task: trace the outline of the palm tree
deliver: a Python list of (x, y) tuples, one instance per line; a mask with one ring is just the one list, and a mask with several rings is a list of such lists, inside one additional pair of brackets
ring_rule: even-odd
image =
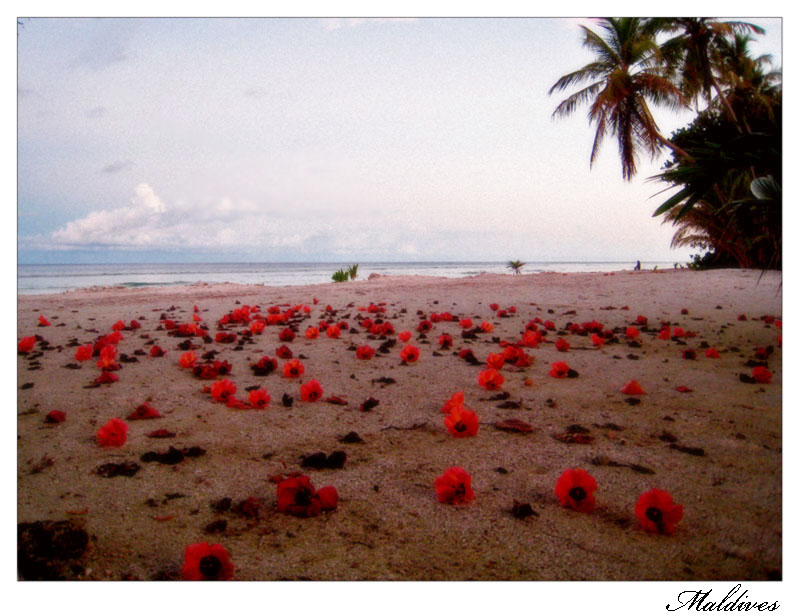
[(725, 110), (727, 116), (742, 132), (738, 117), (725, 94), (716, 73), (720, 70), (721, 61), (720, 46), (726, 43), (733, 35), (748, 32), (763, 34), (764, 30), (756, 25), (744, 22), (732, 21), (720, 22), (715, 18), (690, 17), (686, 18), (654, 18), (651, 23), (653, 30), (679, 34), (663, 43), (662, 52), (666, 62), (671, 67), (677, 83), (686, 99), (697, 102), (701, 95), (709, 105), (713, 102), (712, 89), (716, 94), (719, 102)]
[(653, 23), (641, 18), (602, 18), (599, 25), (605, 32), (603, 37), (583, 25), (584, 37), (583, 45), (593, 52), (597, 59), (583, 67), (558, 79), (548, 92), (560, 91), (588, 81), (589, 85), (567, 97), (556, 108), (553, 117), (568, 116), (581, 104), (590, 103), (589, 118), (597, 127), (589, 164), (596, 159), (601, 144), (608, 131), (617, 138), (623, 177), (630, 181), (636, 172), (637, 153), (642, 150), (655, 157), (663, 145), (682, 158), (691, 159), (687, 153), (661, 135), (648, 106), (648, 101), (677, 110), (685, 105), (680, 89), (664, 74), (662, 53), (655, 39)]
[(512, 270), (515, 275), (520, 275), (522, 267), (524, 267), (525, 263), (519, 260), (515, 260), (507, 262), (507, 268)]

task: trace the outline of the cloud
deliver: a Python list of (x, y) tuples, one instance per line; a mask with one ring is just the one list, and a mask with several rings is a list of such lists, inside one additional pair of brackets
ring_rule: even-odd
[(357, 17), (353, 18), (339, 18), (325, 19), (323, 22), (323, 28), (327, 31), (332, 31), (344, 28), (353, 28), (367, 24), (402, 23), (413, 23), (419, 20), (415, 17), (374, 17), (368, 18)]
[(101, 173), (107, 174), (111, 174), (119, 172), (130, 168), (134, 166), (133, 162), (128, 160), (123, 161), (119, 161), (110, 163), (106, 165), (101, 169)]
[(95, 119), (100, 118), (105, 116), (107, 112), (107, 108), (102, 106), (97, 106), (90, 109), (86, 112), (86, 117), (91, 119)]

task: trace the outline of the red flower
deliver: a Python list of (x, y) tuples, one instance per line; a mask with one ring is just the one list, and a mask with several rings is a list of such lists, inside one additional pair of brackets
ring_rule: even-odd
[(106, 370), (111, 371), (119, 369), (119, 365), (114, 361), (117, 354), (117, 350), (115, 346), (111, 345), (105, 345), (100, 352), (100, 359), (97, 363), (97, 367), (104, 371)]
[(236, 385), (228, 379), (224, 379), (216, 382), (211, 386), (210, 393), (214, 401), (226, 403), (234, 395), (237, 389)]
[(51, 410), (45, 418), (45, 423), (60, 423), (64, 422), (66, 418), (66, 414), (62, 411), (58, 410)]
[(375, 352), (373, 348), (368, 345), (362, 345), (356, 348), (356, 358), (363, 360), (369, 360), (374, 356)]
[(304, 366), (300, 361), (296, 359), (292, 359), (284, 364), (283, 369), (283, 376), (287, 378), (294, 378), (302, 376), (305, 370)]
[(119, 331), (125, 329), (125, 325), (124, 321), (120, 320), (117, 321), (117, 322), (112, 325), (112, 330), (117, 331)]
[(470, 410), (462, 406), (457, 406), (453, 408), (448, 416), (444, 418), (444, 422), (447, 429), (450, 434), (457, 438), (473, 436), (477, 434), (479, 427), (479, 422), (477, 414)]
[(570, 349), (570, 344), (562, 338), (560, 338), (555, 342), (555, 347), (558, 351), (562, 352), (566, 352)]
[(489, 333), (493, 331), (493, 324), (487, 321), (483, 321), (480, 326), (481, 330), (485, 333)]
[(137, 407), (127, 418), (129, 420), (152, 419), (161, 417), (161, 414), (147, 402), (145, 402)]
[(549, 320), (545, 321), (544, 321), (543, 325), (547, 330), (554, 331), (556, 328), (555, 323)]
[(621, 389), (621, 393), (628, 395), (642, 395), (647, 394), (636, 380), (631, 380)]
[(499, 309), (499, 304), (495, 303), (493, 303), (489, 305), (489, 306), (492, 311), (495, 311)]
[(627, 338), (634, 339), (638, 338), (640, 333), (640, 332), (637, 328), (633, 326), (629, 326), (626, 330), (625, 334)]
[(668, 340), (671, 338), (670, 327), (668, 326), (664, 326), (660, 331), (658, 337), (661, 340)]
[(591, 341), (594, 346), (596, 346), (600, 347), (604, 345), (605, 341), (605, 339), (595, 333), (594, 332), (591, 336)]
[(193, 368), (197, 360), (196, 354), (192, 351), (187, 351), (180, 356), (179, 360), (179, 364), (181, 368), (189, 369)]
[(35, 336), (28, 337), (24, 337), (18, 344), (18, 353), (28, 353), (33, 349), (35, 344), (37, 340)]
[(315, 327), (311, 326), (310, 326), (306, 329), (305, 334), (306, 339), (312, 340), (318, 338), (319, 334), (319, 329)]
[(568, 469), (564, 471), (557, 481), (555, 487), (555, 492), (562, 506), (567, 507), (580, 512), (589, 513), (594, 509), (595, 503), (594, 493), (597, 488), (596, 480), (587, 472), (582, 469), (578, 468), (576, 469)]
[(449, 414), (454, 407), (463, 406), (464, 400), (464, 392), (460, 391), (452, 395), (450, 399), (446, 401), (441, 409), (443, 413)]
[(473, 323), (471, 319), (469, 318), (464, 318), (460, 319), (459, 324), (463, 329), (469, 329), (473, 327)]
[(282, 330), (279, 335), (279, 340), (285, 342), (292, 342), (295, 337), (295, 333), (292, 329), (287, 327)]
[(705, 351), (705, 356), (708, 358), (720, 358), (720, 355), (717, 349), (713, 347), (711, 347)]
[(125, 422), (117, 418), (111, 418), (105, 425), (98, 429), (96, 436), (98, 444), (104, 447), (121, 447), (126, 441), (128, 427)]
[(595, 320), (590, 321), (581, 323), (581, 327), (588, 332), (593, 332), (597, 333), (602, 332), (603, 328), (602, 324)]
[(673, 336), (678, 337), (684, 337), (687, 335), (685, 331), (680, 327), (675, 327), (673, 331)]
[(184, 565), (182, 571), (183, 580), (196, 581), (229, 580), (233, 577), (234, 567), (225, 548), (219, 544), (198, 543), (186, 546)]
[(302, 475), (285, 479), (277, 484), (277, 507), (279, 512), (301, 517), (312, 517), (318, 515), (322, 509), (319, 497), (308, 476)]
[(752, 371), (752, 376), (757, 383), (765, 384), (769, 384), (773, 375), (771, 371), (766, 368), (762, 366), (755, 366)]
[(265, 328), (267, 324), (263, 321), (257, 320), (251, 323), (250, 328), (250, 332), (255, 335), (256, 334), (261, 334)]
[(309, 402), (314, 402), (318, 400), (322, 397), (323, 391), (320, 383), (316, 380), (312, 380), (307, 383), (302, 385), (300, 389), (301, 395), (301, 400)]
[(421, 320), (418, 325), (417, 330), (418, 331), (422, 333), (427, 332), (431, 330), (433, 326), (432, 322), (428, 320)]
[(290, 359), (294, 356), (290, 348), (286, 345), (282, 345), (276, 349), (276, 354), (279, 358), (284, 359)]
[(267, 407), (269, 403), (271, 398), (267, 391), (261, 388), (250, 391), (248, 399), (249, 404), (253, 407), (259, 409), (263, 409)]
[(683, 517), (683, 505), (674, 504), (671, 496), (668, 492), (657, 489), (653, 489), (641, 495), (635, 507), (635, 514), (644, 530), (648, 532), (657, 532), (661, 534), (673, 534), (676, 525)]
[(420, 352), (418, 348), (412, 345), (406, 345), (402, 350), (400, 354), (401, 359), (405, 363), (411, 363), (416, 362), (419, 358)]
[(646, 326), (648, 322), (648, 319), (644, 316), (639, 314), (636, 318), (636, 323), (641, 326)]
[(686, 308), (682, 308), (681, 310), (681, 314), (684, 315), (688, 315), (689, 313), (688, 309)]
[(549, 373), (550, 376), (556, 378), (566, 378), (570, 369), (570, 368), (566, 362), (555, 362), (551, 364), (551, 369)]
[(94, 384), (108, 384), (116, 382), (119, 380), (118, 376), (112, 373), (107, 371), (103, 371), (100, 376), (95, 379)]
[[(489, 353), (486, 362), (489, 367), (499, 371), (505, 363), (505, 359), (504, 355), (495, 353)], [(506, 348), (511, 348), (510, 346)]]
[(411, 337), (411, 332), (407, 331), (403, 331), (398, 334), (398, 337), (401, 341), (402, 342), (406, 343)]
[(450, 467), (443, 474), (435, 479), (435, 487), (438, 501), (449, 504), (465, 504), (471, 502), (474, 498), (474, 492), (471, 487), (471, 476), (462, 467)]
[(155, 346), (152, 346), (149, 353), (151, 357), (160, 357), (164, 356), (166, 352), (159, 346), (157, 345), (153, 345)]
[(478, 376), (478, 382), (480, 386), (488, 390), (492, 390), (492, 391), (501, 389), (505, 379), (498, 371), (492, 368), (485, 369)]
[(445, 334), (440, 335), (438, 339), (439, 344), (442, 349), (446, 349), (453, 345), (453, 339), (451, 335), (447, 333), (443, 333)]
[(330, 338), (339, 338), (341, 331), (338, 325), (331, 325), (326, 328), (326, 335)]
[(536, 348), (541, 340), (542, 336), (541, 332), (537, 331), (527, 330), (524, 334), (522, 340), (522, 344), (527, 347)]
[(74, 359), (77, 361), (85, 361), (91, 359), (93, 352), (93, 348), (91, 344), (89, 344), (82, 346), (78, 347), (74, 355)]
[(43, 315), (39, 315), (39, 326), (50, 326), (51, 324)]

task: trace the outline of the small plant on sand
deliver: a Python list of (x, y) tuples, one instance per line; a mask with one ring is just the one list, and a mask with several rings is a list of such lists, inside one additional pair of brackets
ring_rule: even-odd
[(350, 280), (354, 280), (357, 278), (358, 264), (353, 264), (346, 270)]
[(344, 282), (348, 280), (350, 274), (345, 270), (341, 269), (334, 272), (331, 279), (335, 282)]
[(507, 268), (512, 270), (515, 275), (520, 275), (522, 267), (524, 267), (525, 263), (519, 260), (515, 260), (507, 262)]

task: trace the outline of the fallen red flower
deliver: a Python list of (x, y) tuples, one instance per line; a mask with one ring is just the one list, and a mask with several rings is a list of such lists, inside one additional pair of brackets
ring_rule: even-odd
[(766, 384), (770, 383), (773, 375), (771, 371), (766, 368), (762, 366), (755, 366), (752, 371), (752, 376), (757, 383)]
[(149, 355), (152, 357), (161, 357), (165, 355), (167, 353), (161, 347), (157, 345), (153, 345), (150, 350)]
[(338, 325), (330, 325), (325, 329), (326, 335), (330, 338), (335, 339), (340, 337), (341, 331)]
[(498, 371), (492, 368), (484, 370), (478, 375), (478, 384), (485, 389), (492, 391), (501, 389), (505, 379)]
[(671, 338), (670, 327), (666, 326), (660, 330), (658, 337), (658, 339), (663, 340), (668, 340)]
[(308, 476), (300, 475), (301, 476), (290, 477), (277, 484), (277, 507), (279, 512), (301, 517), (312, 517), (318, 515), (322, 509), (319, 497)]
[(674, 504), (672, 497), (668, 492), (657, 489), (653, 489), (641, 495), (635, 507), (635, 514), (644, 530), (648, 532), (656, 532), (662, 534), (673, 534), (675, 526), (683, 517), (683, 505)]
[(568, 469), (564, 471), (557, 481), (555, 487), (555, 492), (562, 506), (567, 507), (580, 512), (589, 513), (594, 509), (595, 503), (594, 493), (597, 489), (597, 485), (596, 481), (589, 473), (582, 469), (578, 468), (574, 469)]
[(219, 544), (198, 543), (186, 546), (184, 563), (182, 574), (183, 579), (189, 581), (200, 581), (229, 580), (233, 577), (234, 567), (224, 547)]
[(322, 511), (328, 511), (337, 509), (339, 499), (338, 492), (334, 486), (324, 486), (317, 491), (317, 495), (319, 499), (320, 507)]
[[(499, 371), (503, 366), (506, 360), (504, 355), (495, 353), (489, 353), (486, 362), (489, 367)], [(506, 348), (512, 348), (511, 346)]]
[(464, 318), (460, 319), (459, 324), (463, 329), (469, 329), (473, 327), (473, 323), (471, 319), (469, 318)]
[(287, 327), (282, 330), (279, 335), (279, 340), (285, 342), (292, 342), (295, 337), (295, 333), (292, 329)]
[(416, 362), (419, 358), (420, 352), (418, 348), (412, 345), (408, 345), (402, 349), (400, 354), (401, 360), (405, 363), (411, 363)]
[(398, 339), (399, 337), (400, 341), (406, 343), (411, 337), (411, 332), (407, 331), (403, 331), (398, 334)]
[(679, 386), (675, 388), (677, 392), (684, 393), (689, 393), (694, 391), (690, 388), (686, 386)]
[(126, 442), (128, 427), (125, 422), (117, 418), (112, 418), (97, 431), (96, 438), (99, 445), (106, 447), (120, 447)]
[(568, 352), (570, 345), (567, 341), (562, 338), (560, 338), (556, 341), (555, 346), (555, 348), (560, 352)]
[(305, 370), (304, 365), (300, 361), (296, 359), (292, 359), (284, 364), (282, 371), (284, 377), (289, 378), (296, 378), (302, 376)]
[(119, 380), (118, 376), (111, 372), (105, 371), (100, 374), (100, 376), (95, 379), (94, 383), (99, 385), (104, 384), (108, 384), (116, 382)]
[(475, 436), (479, 428), (479, 422), (477, 414), (470, 410), (462, 406), (457, 406), (452, 408), (450, 414), (444, 418), (444, 423), (449, 433), (456, 438)]
[(314, 402), (318, 400), (322, 397), (323, 391), (320, 383), (316, 380), (312, 380), (300, 386), (301, 398), (302, 400), (308, 402)]
[(161, 417), (159, 411), (152, 407), (149, 403), (145, 402), (137, 407), (127, 418), (129, 420), (152, 419)]
[(626, 330), (625, 334), (627, 338), (631, 339), (635, 339), (639, 337), (640, 333), (640, 332), (637, 328), (633, 326), (629, 326)]
[(442, 349), (447, 349), (451, 347), (453, 343), (453, 339), (451, 335), (447, 333), (443, 333), (445, 334), (440, 335), (438, 339), (438, 343)]
[(31, 336), (29, 337), (25, 337), (20, 340), (18, 344), (18, 353), (27, 353), (31, 351), (34, 347), (37, 340), (35, 336)]
[(622, 394), (631, 395), (642, 395), (647, 394), (636, 380), (631, 380), (620, 390)]
[(196, 363), (197, 359), (196, 354), (192, 351), (187, 351), (180, 356), (179, 360), (179, 364), (181, 368), (189, 369), (193, 368)]
[(58, 410), (51, 410), (47, 415), (44, 421), (47, 423), (60, 423), (64, 422), (66, 418), (66, 414), (62, 411)]
[(487, 321), (483, 321), (480, 326), (481, 330), (486, 333), (489, 333), (493, 331), (494, 327), (491, 323)]
[(267, 407), (271, 398), (266, 390), (259, 388), (249, 392), (248, 401), (253, 408), (262, 409)]
[(50, 326), (51, 324), (43, 315), (39, 315), (39, 326)]
[(362, 345), (356, 348), (356, 358), (363, 360), (369, 360), (374, 356), (375, 352), (373, 348), (368, 345)]
[(708, 358), (720, 358), (720, 354), (716, 348), (713, 347), (705, 350), (705, 356)]
[(317, 339), (319, 336), (319, 329), (315, 327), (311, 326), (310, 326), (306, 329), (305, 333), (305, 337), (310, 340)]
[(214, 401), (225, 403), (234, 395), (237, 389), (236, 385), (228, 379), (224, 379), (216, 382), (211, 386), (210, 393)]
[(452, 395), (450, 399), (443, 404), (441, 411), (444, 413), (449, 414), (454, 407), (463, 406), (464, 400), (464, 392), (460, 391)]
[(74, 355), (74, 359), (77, 361), (86, 361), (91, 359), (93, 352), (93, 348), (91, 344), (89, 344), (82, 346), (78, 347)]
[(471, 476), (462, 467), (450, 467), (443, 474), (435, 479), (435, 488), (439, 502), (458, 505), (471, 502), (474, 498), (474, 492), (471, 486)]
[(570, 368), (566, 362), (555, 362), (551, 364), (551, 370), (549, 371), (549, 375), (554, 378), (566, 378), (569, 372)]
[(591, 341), (594, 346), (600, 347), (604, 345), (606, 340), (594, 332), (591, 336)]
[(282, 345), (276, 349), (276, 354), (279, 358), (284, 359), (290, 359), (294, 356), (290, 348), (286, 345)]

